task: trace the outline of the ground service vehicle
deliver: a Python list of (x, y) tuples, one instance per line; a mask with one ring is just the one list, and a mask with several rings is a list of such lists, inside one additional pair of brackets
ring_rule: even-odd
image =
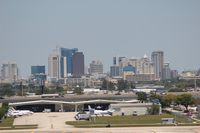
[(75, 117), (76, 120), (89, 120), (90, 118), (90, 114), (89, 114), (85, 112), (80, 112), (76, 114)]

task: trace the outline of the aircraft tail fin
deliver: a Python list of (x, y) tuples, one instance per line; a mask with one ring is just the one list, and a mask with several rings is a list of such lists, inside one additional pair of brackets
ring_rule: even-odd
[(88, 105), (88, 108), (91, 115), (95, 114), (95, 110), (90, 107), (92, 106)]
[(92, 109), (90, 105), (88, 105), (88, 109), (91, 110)]

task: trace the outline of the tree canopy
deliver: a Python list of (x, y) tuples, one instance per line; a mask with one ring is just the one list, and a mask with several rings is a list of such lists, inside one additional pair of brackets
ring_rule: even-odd
[(1, 84), (0, 89), (0, 96), (11, 96), (15, 95), (15, 93), (11, 84)]
[(120, 92), (124, 90), (127, 90), (128, 88), (128, 82), (125, 80), (119, 80), (117, 84), (118, 90)]
[(195, 99), (194, 98), (191, 94), (185, 94), (187, 93), (179, 95), (178, 95), (176, 99), (176, 103), (179, 104), (184, 105), (182, 106), (186, 106), (185, 107), (188, 112), (188, 107), (189, 105), (193, 105), (195, 103)]
[(147, 112), (149, 113), (147, 114), (154, 115), (158, 115), (160, 111), (160, 109), (159, 105), (152, 105), (152, 107), (150, 108), (148, 108)]
[(143, 103), (143, 102), (147, 101), (147, 94), (144, 92), (139, 92), (135, 93), (137, 94), (137, 99)]

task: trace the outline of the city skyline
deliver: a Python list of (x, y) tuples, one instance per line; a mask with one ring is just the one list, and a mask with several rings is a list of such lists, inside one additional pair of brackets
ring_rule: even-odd
[(198, 52), (200, 48), (199, 41), (200, 43), (200, 8), (199, 10), (200, 1), (191, 0), (191, 1), (182, 0), (170, 1), (162, 1), (154, 0), (150, 2), (145, 0), (143, 1), (64, 1), (48, 1), (44, 0), (40, 1), (27, 1), (23, 0), (15, 1), (6, 1), (2, 0), (0, 3), (0, 17), (2, 21), (0, 21), (0, 63), (13, 62), (13, 61), (18, 65), (19, 73), (23, 76), (28, 76), (31, 72), (30, 67), (33, 65), (43, 65), (48, 66), (48, 57), (52, 50), (59, 46), (67, 48), (77, 48), (85, 54), (85, 63), (88, 67), (91, 60), (101, 60), (104, 66), (104, 72), (107, 72), (112, 64), (112, 58), (116, 56), (135, 57), (141, 58), (145, 53), (151, 58), (151, 52), (158, 50), (164, 51), (165, 55), (165, 62), (170, 62), (170, 68), (179, 70), (179, 71), (191, 69), (199, 69), (200, 65), (198, 61)]
[[(50, 54), (49, 52), (49, 56), (47, 60), (48, 60), (48, 64), (46, 65), (40, 64), (36, 64), (29, 66), (30, 70), (30, 72), (26, 75), (25, 76), (20, 74), (19, 72), (18, 73), (21, 79), (22, 78), (27, 78), (31, 76), (32, 72), (32, 67), (35, 66), (43, 66), (48, 68), (49, 66), (49, 57), (54, 56), (58, 56), (58, 59), (60, 54), (58, 51), (62, 50), (60, 49), (65, 49), (72, 50), (77, 49), (78, 51), (78, 48), (73, 48), (71, 49), (62, 47), (58, 48), (59, 47), (55, 48), (58, 50), (52, 50), (52, 51)], [(158, 52), (165, 52), (160, 50), (154, 50), (156, 51), (152, 51), (151, 56), (147, 56), (145, 53), (144, 55), (140, 57), (136, 57), (132, 56), (133, 57), (123, 56), (117, 56), (113, 57), (112, 63), (117, 63), (113, 66), (119, 66), (119, 62), (116, 61), (119, 60), (122, 58), (124, 58), (128, 59), (128, 57), (131, 61), (133, 58), (133, 60), (137, 59), (137, 60), (142, 58), (146, 58), (150, 60), (151, 63), (153, 63), (152, 57), (151, 57), (153, 53)], [(90, 63), (84, 65), (85, 67), (85, 74), (90, 73), (90, 70), (89, 70), (91, 63), (90, 65), (91, 61)], [(171, 66), (171, 65), (168, 60), (167, 62), (165, 59), (165, 57), (162, 59), (164, 59), (163, 66), (166, 64), (167, 64)], [(51, 76), (49, 74), (50, 69), (46, 69), (48, 70), (45, 70), (45, 74), (49, 75), (50, 78)], [(3, 62), (1, 65), (8, 63), (16, 63), (18, 65), (16, 62), (12, 62), (8, 61), (9, 62)], [(107, 71), (103, 71), (103, 73), (109, 73), (112, 71), (110, 70), (105, 70)], [(196, 69), (190, 69), (184, 70), (182, 71), (193, 70), (200, 70), (200, 68)], [(60, 72), (57, 73), (59, 73), (58, 78), (62, 78), (60, 76)], [(112, 67), (113, 64), (112, 64), (108, 67)], [(20, 69), (18, 66), (18, 71), (21, 71), (20, 70)], [(102, 64), (103, 68), (104, 70), (104, 64)], [(60, 71), (60, 68), (57, 70), (55, 71)], [(96, 61), (100, 61), (101, 62), (100, 60), (96, 60)], [(86, 68), (88, 68), (87, 72), (86, 69)], [(79, 53), (81, 52), (76, 51)], [(93, 59), (92, 62), (94, 61)], [(180, 70), (179, 72), (181, 72)]]
[[(110, 76), (113, 77), (113, 75), (117, 76), (122, 76), (127, 70), (127, 72), (131, 71), (135, 73), (136, 75), (139, 74), (155, 74), (155, 79), (168, 79), (170, 76), (172, 71), (177, 71), (173, 69), (170, 69), (170, 63), (164, 61), (165, 57), (164, 56), (164, 52), (162, 51), (152, 51), (151, 58), (149, 57), (145, 54), (143, 57), (139, 58), (133, 57), (129, 58), (124, 56), (120, 57), (113, 57), (113, 65), (110, 66), (110, 71), (104, 72), (103, 69), (103, 65), (100, 60), (92, 61), (89, 65), (91, 66), (87, 67), (84, 63), (84, 56), (83, 52), (78, 52), (78, 48), (74, 48), (70, 49), (61, 47), (49, 54), (47, 70), (45, 70), (45, 65), (32, 65), (30, 66), (31, 70), (31, 74), (30, 75), (29, 73), (27, 78), (31, 76), (35, 73), (41, 75), (39, 74), (43, 74), (47, 75), (51, 80), (51, 78), (56, 79), (61, 79), (69, 77), (80, 77), (88, 73), (92, 75), (92, 74), (97, 73), (101, 74), (105, 73), (109, 74), (110, 72)], [(112, 72), (117, 71), (115, 70), (113, 71), (114, 67), (119, 67), (114, 69), (118, 69), (119, 69), (116, 75)], [(162, 75), (165, 70), (165, 76)], [(22, 78), (20, 74), (18, 73), (20, 77), (21, 78)], [(3, 65), (1, 66), (5, 65), (7, 64), (1, 64)], [(18, 66), (17, 69), (19, 70)], [(10, 64), (10, 62), (7, 63)], [(75, 52), (74, 54), (72, 53)], [(3, 66), (2, 69), (3, 71)]]

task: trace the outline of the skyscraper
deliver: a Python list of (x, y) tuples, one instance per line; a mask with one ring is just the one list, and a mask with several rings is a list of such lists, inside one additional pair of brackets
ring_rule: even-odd
[(13, 63), (8, 63), (6, 64), (2, 64), (1, 69), (1, 76), (2, 80), (8, 81), (9, 82), (13, 82), (17, 80), (18, 78), (18, 69), (17, 64)]
[(116, 57), (113, 57), (113, 65), (117, 65)]
[(50, 78), (54, 78), (59, 79), (60, 77), (59, 65), (60, 59), (58, 54), (54, 53), (50, 55), (49, 54), (48, 61), (48, 75)]
[(94, 73), (101, 74), (103, 73), (103, 65), (101, 61), (92, 61), (90, 64), (90, 74), (96, 74)]
[(152, 55), (152, 61), (154, 69), (155, 77), (156, 79), (161, 80), (163, 78), (163, 74), (164, 60), (164, 52), (162, 51), (153, 51), (151, 57)]
[(176, 70), (171, 70), (171, 78), (174, 79), (178, 77), (178, 71)]
[(154, 74), (153, 67), (153, 65), (150, 60), (147, 56), (146, 53), (141, 59), (137, 59), (136, 63), (137, 73), (140, 74)]
[(112, 77), (119, 76), (119, 66), (111, 66), (110, 69), (110, 76)]
[(31, 66), (31, 78), (35, 80), (35, 79), (40, 82), (45, 81), (46, 80), (45, 67), (46, 66)]
[(171, 79), (171, 70), (169, 66), (169, 63), (164, 63), (163, 74), (163, 80)]
[(67, 77), (67, 74), (72, 74), (73, 65), (72, 60), (73, 54), (74, 54), (79, 51), (78, 50), (77, 48), (70, 49), (66, 48), (60, 48), (60, 54), (59, 52), (60, 58), (60, 77), (63, 78)]
[[(113, 57), (113, 66), (110, 67), (110, 76), (112, 77), (119, 76), (119, 69), (120, 71), (119, 66), (117, 66), (117, 58), (115, 57)], [(122, 62), (121, 61), (121, 58), (125, 58), (123, 57), (119, 57), (119, 59), (118, 63)]]
[(31, 74), (33, 75), (43, 73), (41, 74), (45, 74), (45, 66), (31, 66)]
[(84, 75), (84, 54), (81, 52), (77, 52), (73, 54), (72, 59), (72, 67), (73, 65), (72, 69), (72, 73), (73, 77), (82, 77), (80, 76)]

